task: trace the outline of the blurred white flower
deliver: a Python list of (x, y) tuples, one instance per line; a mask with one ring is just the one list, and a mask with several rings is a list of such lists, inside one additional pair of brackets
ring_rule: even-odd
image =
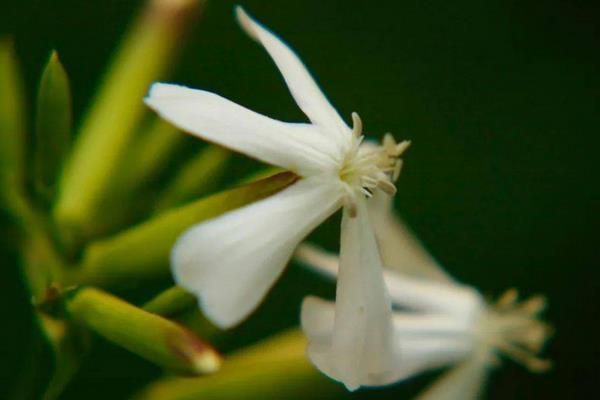
[[(449, 366), (454, 366), (418, 397), (422, 400), (455, 400), (476, 399), (484, 385), (488, 370), (499, 363), (499, 357), (503, 355), (521, 363), (531, 370), (537, 372), (546, 370), (551, 363), (536, 357), (550, 333), (550, 328), (538, 318), (545, 305), (544, 297), (536, 296), (518, 304), (515, 289), (508, 290), (495, 304), (487, 303), (475, 289), (458, 283), (443, 271), (412, 234), (392, 212), (391, 201), (376, 194), (369, 204), (369, 211), (386, 268), (384, 272), (385, 281), (396, 310), (393, 314), (394, 344), (390, 351), (393, 355), (394, 372), (383, 379), (372, 375), (359, 383), (366, 386), (384, 385), (402, 380), (428, 370)], [(323, 372), (335, 379), (329, 359), (323, 356), (322, 349), (330, 346), (334, 329), (334, 303), (308, 296), (303, 302), (301, 315), (302, 327), (309, 340), (308, 354), (313, 364)], [(338, 275), (338, 258), (310, 245), (302, 244), (297, 251), (296, 257), (309, 267), (331, 278)]]
[(341, 237), (341, 267), (338, 280), (334, 333), (329, 351), (332, 359), (331, 373), (352, 388), (356, 388), (368, 373), (384, 377), (390, 370), (392, 360), (387, 349), (391, 344), (391, 305), (381, 274), (381, 262), (366, 209), (366, 199), (379, 189), (393, 196), (396, 189), (393, 183), (399, 174), (401, 163), (400, 157), (409, 142), (396, 143), (389, 134), (381, 145), (362, 145), (362, 123), (357, 114), (353, 113), (353, 129), (349, 128), (328, 101), (295, 53), (272, 33), (252, 19), (238, 6), (237, 17), (243, 29), (266, 49), (281, 72), (292, 95), (311, 123), (286, 123), (263, 116), (210, 92), (162, 83), (153, 84), (145, 103), (165, 119), (189, 133), (268, 163), (293, 171), (302, 178), (288, 188), (271, 197), (191, 228), (178, 241), (172, 253), (172, 270), (177, 283), (199, 297), (201, 307), (209, 318), (221, 327), (229, 327), (239, 322), (255, 309), (284, 268), (298, 244), (310, 231), (343, 206)]

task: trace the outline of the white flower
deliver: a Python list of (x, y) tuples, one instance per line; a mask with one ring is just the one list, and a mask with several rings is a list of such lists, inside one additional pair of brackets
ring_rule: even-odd
[[(397, 309), (393, 314), (394, 336), (393, 358), (394, 372), (379, 382), (371, 380), (369, 385), (382, 385), (402, 380), (428, 370), (453, 365), (450, 370), (418, 397), (422, 400), (476, 399), (482, 388), (489, 369), (499, 363), (499, 357), (503, 355), (520, 362), (533, 371), (543, 371), (549, 367), (549, 362), (536, 357), (549, 334), (549, 327), (537, 319), (546, 301), (538, 295), (518, 304), (516, 290), (509, 290), (494, 304), (488, 304), (476, 290), (455, 281), (444, 272), (391, 210), (391, 201), (375, 195), (369, 204), (369, 210), (385, 265), (384, 278), (394, 305)], [(321, 349), (330, 346), (334, 329), (334, 303), (308, 296), (302, 306), (302, 327), (309, 340), (308, 354), (311, 360), (322, 372), (333, 377), (328, 360), (322, 358)], [(297, 258), (308, 266), (333, 279), (338, 273), (338, 258), (312, 246), (302, 244), (296, 254)]]
[(400, 157), (409, 142), (397, 143), (387, 134), (382, 146), (362, 145), (362, 123), (357, 114), (353, 113), (353, 129), (348, 127), (322, 93), (294, 52), (272, 33), (252, 19), (239, 6), (236, 10), (239, 23), (250, 36), (263, 45), (281, 72), (292, 95), (311, 123), (285, 123), (258, 114), (213, 93), (159, 82), (153, 85), (145, 102), (161, 116), (186, 132), (271, 164), (291, 170), (302, 178), (288, 188), (271, 197), (191, 228), (178, 241), (172, 253), (172, 270), (177, 283), (198, 296), (201, 307), (209, 318), (221, 327), (232, 327), (255, 309), (284, 268), (300, 241), (319, 224), (343, 206), (341, 237), (341, 269), (338, 283), (335, 327), (330, 352), (335, 361), (334, 374), (352, 388), (358, 387), (369, 373), (383, 376), (389, 371), (391, 359), (386, 350), (391, 343), (391, 303), (384, 286), (379, 256), (366, 209), (366, 199), (379, 189), (391, 195), (395, 193), (394, 181), (398, 176), (401, 164)]

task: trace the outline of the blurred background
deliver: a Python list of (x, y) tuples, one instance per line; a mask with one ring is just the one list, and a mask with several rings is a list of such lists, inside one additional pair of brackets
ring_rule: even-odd
[[(491, 399), (585, 398), (598, 379), (600, 352), (598, 327), (600, 192), (598, 173), (600, 122), (600, 8), (598, 2), (581, 0), (563, 1), (464, 0), (448, 1), (289, 0), (284, 2), (246, 1), (239, 3), (296, 49), (336, 108), (348, 121), (352, 110), (360, 113), (367, 133), (377, 136), (391, 130), (397, 138), (413, 140), (398, 187), (397, 209), (440, 262), (459, 280), (477, 287), (489, 297), (515, 286), (524, 294), (545, 293), (551, 302), (546, 317), (557, 329), (546, 353), (556, 363), (552, 371), (538, 377), (509, 361), (491, 375), (487, 397)], [(115, 0), (0, 0), (0, 35), (12, 34), (25, 76), (30, 106), (34, 98), (39, 76), (51, 50), (56, 48), (70, 77), (76, 121), (85, 110), (114, 49), (143, 2)], [(233, 1), (209, 0), (200, 19), (189, 32), (170, 81), (214, 91), (260, 113), (284, 120), (304, 120), (267, 54), (240, 31), (232, 15)], [(0, 215), (1, 248), (0, 289), (0, 399), (28, 368), (24, 360), (32, 330), (28, 294), (20, 280), (11, 230)], [(66, 399), (125, 398), (160, 373), (160, 369), (121, 349), (100, 340), (62, 397)], [(247, 322), (218, 341), (218, 348), (226, 352), (250, 343), (297, 323), (300, 301), (305, 294), (334, 295), (333, 286), (292, 265), (257, 313)], [(409, 398), (430, 379), (424, 376), (393, 388), (363, 391), (354, 398)], [(257, 168), (257, 164), (237, 155), (227, 168), (223, 188)], [(338, 241), (338, 223), (330, 222), (313, 234), (312, 240), (333, 249)], [(340, 398), (351, 396), (337, 392)]]

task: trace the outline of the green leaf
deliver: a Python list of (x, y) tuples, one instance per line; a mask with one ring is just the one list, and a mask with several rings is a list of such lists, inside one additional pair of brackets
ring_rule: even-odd
[(38, 90), (35, 132), (34, 175), (34, 186), (38, 194), (45, 200), (52, 200), (56, 180), (70, 144), (72, 118), (70, 89), (67, 75), (59, 60), (57, 53), (53, 51), (44, 69)]
[(168, 378), (156, 381), (137, 394), (136, 399), (155, 400), (214, 399), (224, 400), (247, 399), (300, 399), (315, 398), (315, 392), (319, 394), (318, 398), (332, 398), (344, 392), (341, 386), (330, 381), (310, 364), (305, 354), (306, 340), (300, 331), (292, 330), (266, 340), (227, 357), (219, 373), (211, 376), (190, 379)]
[(145, 124), (137, 133), (134, 139), (135, 145), (128, 148), (120, 161), (120, 171), (111, 184), (111, 189), (102, 203), (102, 218), (95, 218), (94, 224), (87, 229), (86, 234), (89, 238), (105, 236), (121, 227), (130, 224), (149, 212), (152, 208), (155, 196), (145, 191), (153, 180), (158, 175), (168, 162), (170, 157), (182, 142), (185, 135), (176, 128), (159, 118), (153, 118), (149, 126)]
[(172, 63), (175, 48), (182, 43), (180, 37), (186, 22), (201, 2), (190, 0), (177, 1), (157, 0), (150, 2), (137, 22), (132, 26), (108, 70), (98, 93), (84, 118), (71, 155), (67, 160), (59, 184), (58, 198), (54, 211), (55, 217), (67, 241), (71, 240), (73, 236), (92, 228), (104, 195), (110, 195), (111, 182), (120, 169), (118, 163), (128, 146), (145, 111), (143, 100), (150, 84), (163, 76)]
[(0, 207), (11, 209), (19, 209), (24, 190), (25, 176), (24, 170), (25, 136), (25, 109), (23, 84), (17, 60), (12, 41), (6, 38), (0, 38)]
[(92, 288), (80, 288), (67, 295), (66, 304), (67, 311), (74, 320), (108, 340), (146, 359), (172, 371), (194, 375), (212, 373), (219, 369), (221, 362), (219, 354), (208, 344), (199, 338), (189, 330), (169, 320), (136, 307), (118, 298), (100, 290)]
[(172, 125), (157, 117), (155, 117), (149, 126), (142, 129), (136, 137), (136, 144), (129, 149), (122, 161), (122, 169), (114, 184), (117, 188), (117, 196), (124, 197), (133, 194), (137, 190), (148, 184), (151, 179), (159, 173), (174, 152), (182, 142), (185, 135)]
[(97, 285), (112, 285), (145, 279), (150, 279), (167, 276), (169, 269), (169, 254), (176, 240), (186, 229), (199, 222), (216, 217), (226, 212), (243, 206), (271, 195), (290, 185), (299, 178), (289, 171), (265, 179), (222, 192), (163, 213), (139, 225), (129, 229), (113, 237), (92, 243), (84, 252), (78, 276), (73, 277), (73, 283), (85, 282)]
[(177, 175), (172, 179), (171, 183), (164, 191), (156, 207), (157, 211), (168, 209), (198, 197), (206, 193), (214, 187), (223, 174), (225, 165), (228, 161), (230, 157), (230, 151), (218, 146), (210, 145), (202, 150), (198, 155), (194, 157), (180, 169)]

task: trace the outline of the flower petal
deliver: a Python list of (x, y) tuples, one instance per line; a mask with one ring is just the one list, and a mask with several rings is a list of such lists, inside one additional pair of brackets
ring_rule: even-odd
[(301, 309), (301, 325), (305, 334), (310, 340), (310, 346), (316, 346), (327, 347), (331, 345), (331, 338), (333, 331), (335, 316), (335, 303), (313, 296), (308, 296), (304, 298)]
[(339, 115), (329, 102), (297, 55), (279, 38), (249, 16), (242, 7), (237, 6), (236, 11), (238, 21), (247, 34), (263, 45), (281, 72), (292, 95), (300, 108), (313, 123), (323, 128), (324, 133), (331, 135), (340, 145), (348, 145), (351, 139), (351, 132)]
[(447, 366), (466, 359), (472, 352), (475, 341), (473, 328), (472, 324), (464, 320), (441, 314), (394, 313), (395, 351), (398, 356), (395, 360), (395, 380), (402, 380), (426, 371)]
[(446, 283), (454, 281), (440, 266), (438, 262), (434, 259), (399, 217), (393, 212), (393, 198), (377, 191), (369, 202), (369, 212), (376, 234), (384, 265), (401, 273)]
[[(391, 303), (383, 280), (381, 263), (376, 243), (369, 221), (364, 198), (357, 198), (357, 216), (352, 218), (345, 209), (342, 221), (340, 272), (338, 278), (335, 308), (335, 319), (330, 343), (309, 338), (308, 354), (312, 362), (323, 372), (334, 379), (343, 382), (350, 391), (362, 385), (380, 385), (389, 383), (393, 372), (393, 332), (391, 316)], [(303, 322), (309, 330), (315, 325), (305, 313)]]
[(285, 168), (306, 177), (325, 170), (335, 170), (335, 160), (338, 151), (335, 143), (323, 135), (312, 125), (300, 123), (287, 123), (275, 120), (252, 111), (213, 93), (172, 84), (154, 83), (144, 102), (163, 118), (185, 131), (199, 137), (271, 164)]
[(297, 245), (306, 235), (340, 206), (340, 188), (316, 177), (301, 180), (275, 195), (191, 228), (177, 242), (172, 252), (171, 263), (174, 276), (179, 285), (198, 296), (200, 306), (211, 320), (222, 328), (228, 328), (238, 323), (254, 310), (282, 271)]
[[(383, 273), (386, 286), (394, 305), (402, 308), (420, 312), (441, 313), (453, 316), (468, 323), (472, 323), (486, 307), (485, 302), (480, 293), (471, 287), (453, 282), (442, 282), (428, 280), (388, 269), (384, 269)], [(296, 258), (307, 266), (329, 279), (336, 279), (338, 272), (339, 258), (334, 255), (308, 243), (302, 243), (295, 252)]]
[[(394, 316), (394, 349), (389, 349), (389, 353), (393, 355), (393, 372), (386, 375), (385, 379), (371, 380), (361, 383), (363, 385), (379, 386), (399, 381), (426, 371), (447, 366), (463, 360), (473, 351), (474, 342), (470, 325), (465, 325), (462, 321), (441, 314), (435, 315), (426, 315), (396, 312)], [(302, 306), (301, 321), (303, 330), (309, 339), (309, 355), (315, 364), (319, 363), (327, 363), (326, 355), (331, 346), (335, 319), (335, 304), (315, 297), (310, 296), (305, 299)], [(326, 371), (329, 376), (336, 377)]]
[(489, 358), (489, 354), (483, 352), (449, 370), (445, 373), (416, 398), (416, 400), (475, 400), (479, 398), (482, 391), (483, 391), (490, 367), (488, 362)]

